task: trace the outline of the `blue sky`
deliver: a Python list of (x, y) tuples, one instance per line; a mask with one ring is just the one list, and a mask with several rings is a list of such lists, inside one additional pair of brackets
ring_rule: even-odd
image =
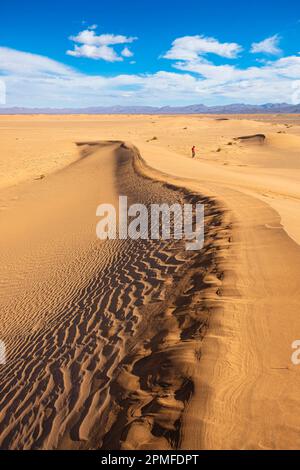
[(269, 102), (298, 102), (300, 83), (300, 7), (297, 1), (274, 2), (261, 0), (244, 3), (236, 1), (162, 1), (68, 1), (23, 1), (11, 0), (1, 5), (0, 30), (0, 76), (6, 87), (6, 106), (31, 106), (76, 107), (96, 105), (180, 105), (196, 103), (223, 104), (238, 102), (258, 103)]

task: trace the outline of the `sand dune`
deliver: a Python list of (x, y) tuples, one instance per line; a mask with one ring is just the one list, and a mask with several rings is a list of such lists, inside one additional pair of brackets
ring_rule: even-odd
[[(1, 117), (4, 151), (0, 157), (1, 247), (1, 318), (0, 337), (7, 345), (8, 363), (0, 368), (0, 448), (5, 449), (82, 449), (91, 448), (114, 449), (209, 449), (213, 448), (248, 449), (299, 448), (300, 422), (297, 412), (299, 404), (300, 368), (291, 363), (291, 344), (300, 334), (300, 257), (299, 190), (300, 162), (298, 154), (300, 129), (298, 121), (277, 122), (274, 117), (249, 119), (189, 116), (133, 116), (61, 117)], [(186, 252), (183, 241), (112, 240), (99, 242), (95, 235), (97, 205), (103, 202), (118, 205), (118, 194), (128, 195), (130, 202), (204, 202), (206, 215), (205, 247), (199, 252)], [(265, 135), (264, 145), (251, 144), (240, 136)], [(190, 159), (190, 147), (196, 145), (197, 159)], [(41, 136), (31, 136), (33, 122)], [(47, 153), (47, 135), (53, 136)], [(17, 139), (25, 138), (24, 146)]]
[(1, 335), (7, 346), (8, 364), (0, 369), (1, 395), (0, 445), (2, 449), (109, 448), (171, 448), (179, 444), (182, 412), (192, 392), (191, 374), (195, 365), (194, 348), (200, 346), (215, 293), (207, 275), (218, 276), (217, 246), (212, 250), (209, 237), (226, 237), (228, 228), (222, 226), (222, 213), (214, 202), (206, 199), (207, 220), (214, 224), (208, 232), (206, 249), (198, 253), (186, 252), (183, 241), (97, 241), (95, 235), (95, 209), (100, 202), (117, 204), (117, 194), (125, 194), (134, 202), (185, 202), (199, 197), (138, 175), (132, 168), (133, 150), (121, 147), (119, 143), (93, 143), (79, 143), (83, 158), (62, 171), (46, 179), (38, 189), (23, 196), (22, 204), (3, 214), (4, 228), (2, 235), (6, 248), (1, 261), (1, 278), (4, 285), (1, 309), (3, 316)]

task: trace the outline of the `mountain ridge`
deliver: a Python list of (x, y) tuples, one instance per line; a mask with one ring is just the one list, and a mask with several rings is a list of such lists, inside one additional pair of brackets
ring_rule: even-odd
[(300, 114), (300, 104), (294, 105), (286, 103), (268, 103), (260, 105), (253, 105), (240, 103), (217, 106), (207, 106), (203, 104), (198, 104), (183, 106), (165, 106), (161, 107), (149, 106), (122, 106), (118, 105), (112, 106), (98, 106), (78, 108), (54, 108), (46, 107), (40, 108), (18, 107), (0, 107), (0, 115), (31, 114), (120, 114), (183, 114), (271, 114), (275, 113), (282, 114)]

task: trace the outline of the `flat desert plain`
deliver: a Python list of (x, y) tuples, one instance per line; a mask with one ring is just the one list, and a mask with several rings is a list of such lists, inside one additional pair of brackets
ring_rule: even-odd
[[(300, 338), (300, 119), (298, 115), (217, 116), (84, 116), (35, 116), (0, 116), (0, 213), (1, 223), (0, 282), (0, 339), (5, 350), (5, 359), (0, 367), (0, 449), (300, 449), (300, 365), (294, 360), (292, 344)], [(118, 205), (118, 195), (126, 195), (131, 203), (203, 203), (205, 207), (205, 239), (202, 251), (187, 251), (183, 240), (99, 240), (96, 236), (96, 207), (103, 202)], [(196, 146), (196, 158), (191, 158), (191, 147)]]

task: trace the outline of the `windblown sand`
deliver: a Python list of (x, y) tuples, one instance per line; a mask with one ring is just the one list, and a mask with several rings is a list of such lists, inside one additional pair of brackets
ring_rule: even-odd
[[(175, 449), (271, 449), (300, 447), (300, 422), (299, 413), (300, 367), (291, 363), (292, 342), (300, 338), (300, 153), (300, 118), (296, 116), (153, 116), (1, 116), (0, 121), (1, 150), (0, 175), (1, 259), (0, 263), (1, 299), (0, 339), (6, 343), (7, 365), (0, 365), (0, 448), (5, 449)], [(96, 207), (103, 202), (117, 205), (119, 194), (128, 195), (130, 202), (152, 203), (201, 202), (205, 204), (205, 246), (200, 252), (186, 252), (183, 240), (136, 240), (99, 241), (96, 237)], [(196, 146), (196, 159), (191, 159), (190, 148)]]

